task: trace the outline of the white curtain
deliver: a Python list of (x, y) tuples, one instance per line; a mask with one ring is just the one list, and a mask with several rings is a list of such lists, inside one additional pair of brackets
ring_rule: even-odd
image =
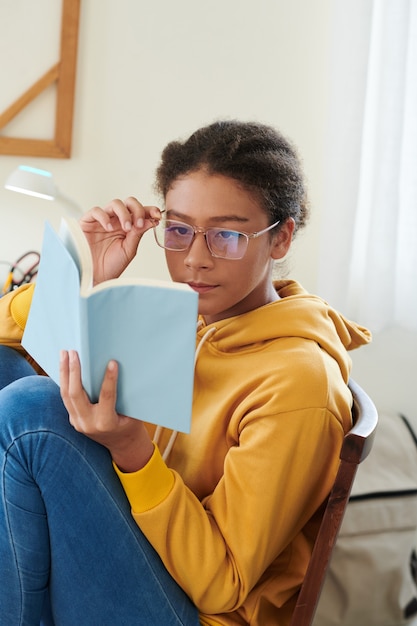
[(361, 0), (352, 2), (337, 0), (335, 17), (334, 62), (332, 72), (332, 114), (329, 121), (329, 142), (327, 146), (327, 175), (329, 183), (324, 203), (319, 288), (321, 294), (351, 317), (377, 331), (393, 325), (417, 331), (417, 0)]

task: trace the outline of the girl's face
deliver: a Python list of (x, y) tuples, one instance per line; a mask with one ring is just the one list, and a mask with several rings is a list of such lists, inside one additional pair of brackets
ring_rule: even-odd
[[(293, 229), (293, 220), (287, 220), (273, 237), (266, 233), (257, 238), (250, 239), (246, 253), (240, 261), (213, 257), (208, 249), (203, 232), (197, 233), (189, 249), (185, 251), (165, 251), (169, 272), (174, 281), (189, 284), (199, 295), (199, 313), (210, 323), (247, 312), (278, 299), (271, 280), (273, 260), (284, 256), (290, 246)], [(250, 233), (260, 231), (269, 225), (267, 215), (253, 196), (232, 179), (221, 175), (209, 175), (201, 169), (176, 179), (168, 192), (165, 201), (167, 217), (201, 228), (218, 227)]]

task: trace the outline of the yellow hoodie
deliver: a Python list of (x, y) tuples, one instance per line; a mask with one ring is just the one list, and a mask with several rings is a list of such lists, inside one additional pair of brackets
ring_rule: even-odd
[[(161, 456), (171, 434), (164, 431), (149, 463), (137, 473), (124, 474), (116, 468), (131, 505), (134, 518), (162, 559), (171, 574), (199, 608), (201, 623), (207, 625), (285, 626), (289, 620), (297, 592), (305, 571), (320, 519), (321, 509), (335, 476), (342, 437), (351, 424), (351, 398), (347, 385), (351, 364), (347, 351), (370, 341), (369, 331), (346, 320), (319, 298), (308, 294), (294, 281), (281, 281), (275, 284), (280, 300), (239, 316), (223, 320), (207, 326), (203, 319), (197, 334), (197, 342), (202, 343), (196, 365), (192, 429), (189, 435), (179, 434), (165, 463)], [(3, 316), (0, 298), (0, 321)]]

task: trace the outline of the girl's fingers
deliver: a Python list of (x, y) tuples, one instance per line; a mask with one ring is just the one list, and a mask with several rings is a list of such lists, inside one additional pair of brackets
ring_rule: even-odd
[(78, 397), (83, 390), (81, 378), (81, 368), (78, 354), (75, 350), (71, 350), (68, 352), (69, 374), (69, 385), (68, 389), (70, 397)]
[(62, 350), (60, 353), (60, 392), (64, 405), (68, 412), (71, 421), (71, 417), (74, 413), (75, 410), (69, 393), (70, 381), (69, 352)]
[(128, 199), (129, 201), (124, 202), (118, 199), (113, 200), (110, 204), (104, 207), (104, 211), (117, 217), (120, 227), (126, 232), (131, 230), (137, 219), (138, 214), (143, 216), (144, 212), (142, 205), (137, 199), (132, 197)]
[(60, 388), (61, 396), (69, 414), (71, 424), (76, 416), (80, 416), (86, 413), (90, 407), (90, 403), (87, 395), (82, 385), (81, 374), (81, 369), (78, 355), (76, 351), (72, 350), (68, 351), (61, 351), (60, 360)]
[[(81, 223), (85, 228), (90, 229), (91, 225), (97, 222), (101, 225), (103, 229), (109, 232), (120, 227), (124, 232), (128, 232), (134, 228), (141, 230), (150, 228), (161, 216), (161, 212), (159, 208), (155, 206), (148, 206), (142, 205), (135, 197), (131, 196), (124, 201), (115, 199), (103, 208), (98, 207), (94, 207), (83, 216)], [(116, 219), (117, 224), (113, 223)]]
[(105, 231), (111, 232), (113, 229), (111, 214), (100, 207), (96, 206), (91, 209), (86, 213), (83, 216), (80, 221), (80, 224), (83, 230), (85, 229), (91, 232), (92, 228), (91, 227), (99, 223)]
[(69, 382), (68, 380), (69, 376), (68, 353), (67, 351), (61, 350), (60, 355), (59, 367), (60, 371), (60, 385), (61, 395), (63, 398), (68, 396), (68, 388)]
[(104, 375), (99, 397), (99, 405), (103, 407), (104, 413), (111, 412), (115, 412), (117, 396), (118, 368), (117, 361), (111, 360), (108, 364)]
[(149, 220), (148, 228), (158, 222), (161, 217), (161, 211), (157, 206), (143, 205), (134, 197), (128, 197), (125, 202), (126, 206), (131, 213), (132, 225), (140, 229), (144, 227), (147, 220)]

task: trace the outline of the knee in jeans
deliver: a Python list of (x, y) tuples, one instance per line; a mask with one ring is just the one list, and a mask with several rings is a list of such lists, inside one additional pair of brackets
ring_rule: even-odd
[(34, 375), (21, 378), (16, 380), (0, 391), (0, 421), (3, 423), (9, 419), (17, 420), (24, 419), (26, 423), (33, 420), (34, 425), (39, 425), (41, 421), (45, 421), (48, 417), (52, 418), (59, 413), (65, 411), (60, 395), (59, 388), (53, 380), (45, 376)]
[(25, 358), (23, 354), (8, 346), (0, 345), (0, 389), (1, 389), (17, 379), (35, 374), (35, 372), (33, 368)]

